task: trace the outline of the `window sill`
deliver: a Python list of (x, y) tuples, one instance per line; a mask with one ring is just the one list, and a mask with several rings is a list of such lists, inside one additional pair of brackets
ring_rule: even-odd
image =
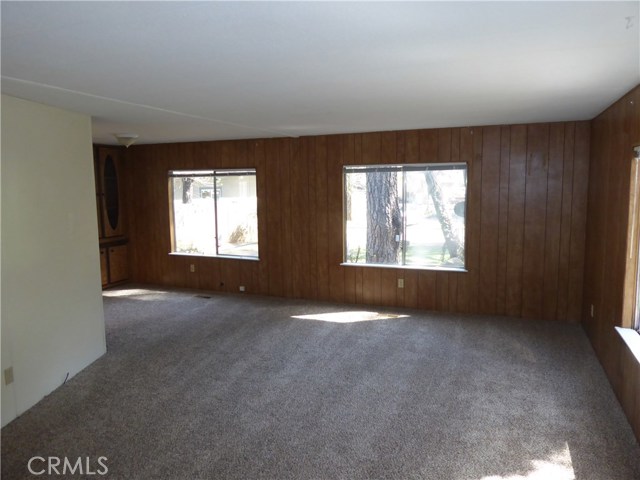
[(171, 256), (193, 257), (200, 258), (213, 258), (222, 259), (239, 260), (258, 261), (261, 259), (258, 257), (241, 256), (225, 255), (209, 255), (197, 254), (174, 252), (169, 252), (170, 257)]
[(635, 357), (640, 364), (640, 334), (633, 329), (629, 328), (614, 327), (622, 338), (631, 352)]
[(447, 267), (433, 267), (414, 265), (400, 265), (378, 264), (352, 263), (346, 262), (340, 264), (341, 266), (352, 267), (378, 268), (395, 269), (412, 270), (444, 272), (465, 273), (469, 272), (465, 268)]

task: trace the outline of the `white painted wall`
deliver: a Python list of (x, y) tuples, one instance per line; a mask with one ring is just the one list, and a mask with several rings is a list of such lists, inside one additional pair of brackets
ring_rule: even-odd
[(99, 265), (99, 253), (91, 138), (90, 117), (2, 95), (1, 152), (1, 284), (2, 288), (1, 311), (1, 356), (2, 370), (13, 366), (15, 381), (7, 386), (1, 378), (2, 424), (4, 426), (62, 384), (68, 372), (70, 378), (105, 353), (105, 334)]

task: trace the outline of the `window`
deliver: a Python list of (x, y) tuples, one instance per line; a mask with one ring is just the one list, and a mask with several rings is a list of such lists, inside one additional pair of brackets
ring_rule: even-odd
[(467, 167), (464, 163), (448, 164), (352, 166), (344, 166), (344, 197), (345, 245), (344, 260), (346, 264), (361, 264), (390, 265), (455, 270), (464, 270), (465, 219)]
[(634, 297), (631, 309), (632, 320), (629, 325), (624, 325), (626, 318), (623, 322), (623, 326), (629, 326), (640, 332), (640, 145), (633, 148), (633, 157), (631, 173), (632, 185), (631, 183), (629, 217), (630, 225), (629, 242), (627, 262), (627, 281), (633, 281), (633, 293)]
[(172, 217), (172, 253), (211, 256), (227, 256), (251, 258), (258, 258), (256, 175), (255, 169), (237, 170), (177, 171), (169, 171), (170, 210)]

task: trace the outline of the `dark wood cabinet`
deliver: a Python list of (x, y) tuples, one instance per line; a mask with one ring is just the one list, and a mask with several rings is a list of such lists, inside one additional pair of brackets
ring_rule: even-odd
[(108, 258), (107, 249), (105, 246), (100, 249), (100, 260), (101, 278), (101, 282), (103, 287), (107, 286), (109, 282)]
[(120, 153), (122, 148), (105, 146), (94, 146), (94, 164), (96, 187), (96, 203), (98, 219), (102, 286), (105, 288), (128, 280), (129, 265), (125, 219), (123, 191), (123, 178)]
[(100, 252), (102, 285), (105, 287), (121, 283), (128, 280), (129, 274), (128, 245), (121, 242), (101, 244)]

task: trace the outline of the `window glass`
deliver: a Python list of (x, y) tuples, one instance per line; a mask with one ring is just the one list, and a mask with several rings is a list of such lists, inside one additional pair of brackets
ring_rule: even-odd
[(217, 177), (218, 233), (218, 255), (258, 256), (258, 248), (256, 179), (255, 175), (229, 175), (227, 176)]
[(195, 255), (216, 256), (258, 257), (257, 205), (255, 169), (242, 170), (190, 171), (173, 171), (169, 173), (173, 227), (172, 252)]
[(640, 332), (640, 237), (639, 233), (640, 223), (640, 145), (634, 148), (634, 157), (632, 165), (632, 184), (630, 196), (631, 203), (630, 208), (631, 215), (630, 222), (631, 222), (630, 247), (632, 250), (628, 256), (627, 267), (631, 272), (635, 268), (635, 284), (633, 312), (633, 328)]
[(431, 164), (427, 165), (403, 165), (349, 166), (344, 168), (345, 242), (345, 263), (411, 266), (430, 268), (464, 269), (465, 210), (466, 202), (466, 164)]

